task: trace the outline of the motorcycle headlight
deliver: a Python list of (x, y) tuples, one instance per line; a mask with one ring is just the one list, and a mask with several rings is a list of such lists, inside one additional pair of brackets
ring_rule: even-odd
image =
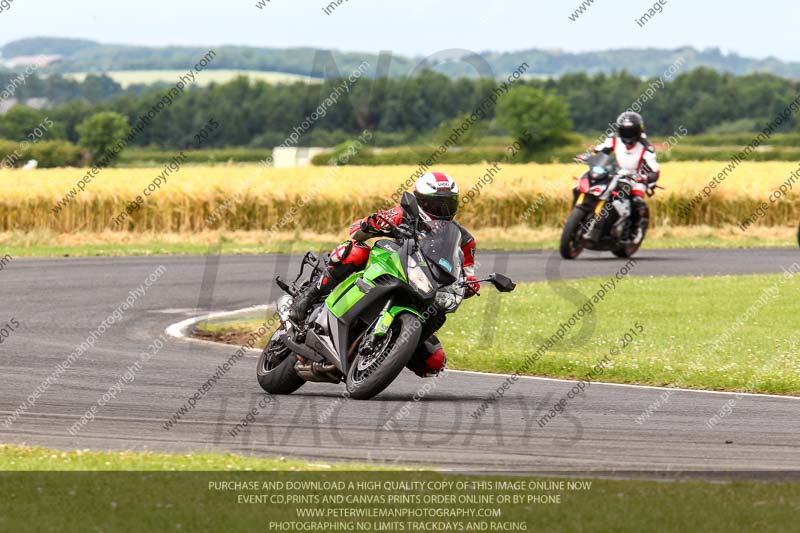
[(448, 313), (455, 311), (459, 306), (463, 300), (464, 296), (464, 288), (459, 286), (457, 282), (447, 287), (441, 289), (436, 293), (435, 300), (436, 307)]
[(417, 289), (422, 292), (427, 294), (433, 290), (433, 288), (428, 278), (425, 273), (412, 258), (409, 258), (408, 267), (408, 278), (410, 283)]
[(278, 314), (281, 321), (285, 323), (289, 321), (289, 315), (291, 311), (291, 307), (293, 303), (293, 298), (288, 295), (284, 295), (279, 298), (276, 305)]
[(445, 291), (437, 291), (435, 298), (435, 303), (436, 307), (445, 311), (450, 312), (454, 310), (458, 307), (459, 303), (459, 299), (457, 295), (451, 292)]
[(602, 167), (596, 167), (598, 166), (592, 168), (589, 172), (589, 177), (592, 182), (601, 181), (607, 178), (607, 174), (606, 170)]

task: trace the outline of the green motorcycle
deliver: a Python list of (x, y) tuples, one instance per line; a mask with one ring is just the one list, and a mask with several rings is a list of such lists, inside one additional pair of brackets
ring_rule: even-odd
[[(412, 222), (397, 226), (385, 219), (393, 238), (379, 240), (373, 245), (366, 268), (343, 281), (323, 300), (315, 302), (304, 324), (295, 324), (288, 318), (292, 303), (325, 264), (310, 251), (304, 258), (297, 278), (289, 284), (278, 277), (274, 280), (286, 294), (277, 301), (277, 308), (282, 327), (274, 333), (258, 361), (257, 376), (262, 389), (272, 394), (291, 394), (308, 381), (335, 383), (345, 381), (348, 394), (353, 399), (369, 399), (380, 393), (393, 382), (422, 344), (444, 324), (446, 315), (457, 310), (463, 299), (467, 283), (462, 270), (461, 234), (456, 225), (448, 221), (423, 221), (415, 197), (405, 192), (400, 204)], [(480, 282), (490, 282), (501, 292), (514, 291), (515, 283), (504, 275), (495, 273)], [(301, 284), (306, 265), (312, 270), (308, 280)]]

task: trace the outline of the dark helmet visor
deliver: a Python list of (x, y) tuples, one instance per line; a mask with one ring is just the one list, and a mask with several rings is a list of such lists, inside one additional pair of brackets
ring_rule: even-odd
[(429, 195), (415, 194), (420, 208), (431, 216), (439, 219), (452, 220), (456, 214), (459, 203), (459, 195), (456, 193), (450, 193), (446, 195), (436, 195), (438, 194)]

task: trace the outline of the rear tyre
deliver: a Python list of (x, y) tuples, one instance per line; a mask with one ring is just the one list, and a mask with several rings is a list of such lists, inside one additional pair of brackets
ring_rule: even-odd
[(571, 212), (567, 220), (562, 233), (560, 244), (560, 253), (562, 258), (570, 260), (578, 257), (584, 249), (586, 243), (581, 229), (588, 212), (579, 207), (575, 207)]
[(635, 254), (639, 250), (640, 245), (635, 245), (631, 245), (623, 246), (613, 249), (612, 252), (616, 257), (623, 258), (628, 258)]
[(257, 369), (257, 378), (262, 389), (271, 394), (280, 395), (292, 394), (306, 382), (296, 372), (294, 368), (297, 361), (296, 357), (283, 342), (278, 339), (279, 332), (275, 332), (259, 358)]
[(360, 348), (349, 369), (346, 381), (346, 386), (350, 397), (357, 400), (365, 400), (373, 397), (381, 392), (392, 383), (408, 363), (420, 342), (422, 325), (417, 317), (410, 313), (405, 312), (398, 315), (384, 338), (377, 342), (375, 349), (368, 353), (361, 353)]

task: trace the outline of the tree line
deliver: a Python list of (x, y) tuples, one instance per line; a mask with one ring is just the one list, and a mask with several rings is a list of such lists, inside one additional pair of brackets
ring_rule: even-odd
[[(359, 79), (339, 101), (319, 113), (320, 104), (343, 84), (342, 78), (315, 83), (270, 84), (241, 77), (226, 83), (193, 88), (180, 95), (160, 112), (157, 119), (131, 142), (133, 146), (183, 149), (192, 147), (194, 133), (212, 117), (219, 121), (220, 127), (204, 145), (208, 147), (243, 147), (270, 148), (280, 144), (303, 122), (307, 125), (297, 145), (331, 146), (350, 140), (366, 129), (375, 132), (375, 144), (386, 146), (417, 143), (421, 138), (443, 134), (478, 107), (499, 83), (490, 79), (452, 79), (440, 73), (425, 71), (412, 78)], [(487, 110), (479, 127), (461, 142), (480, 145), (482, 135), (513, 135), (515, 128), (552, 132), (558, 136), (566, 130), (594, 136), (600, 134), (619, 113), (639, 101), (649, 134), (669, 136), (681, 126), (691, 134), (759, 131), (800, 94), (800, 82), (765, 74), (735, 76), (701, 68), (677, 75), (643, 101), (642, 96), (659, 78), (642, 78), (623, 72), (612, 74), (571, 74), (552, 79), (529, 79), (517, 82), (508, 94), (501, 97), (497, 105)], [(42, 110), (19, 105), (0, 117), (0, 138), (24, 142), (31, 130), (46, 117), (55, 122), (45, 140), (65, 140), (75, 144), (82, 142), (80, 125), (99, 113), (118, 113), (131, 125), (160, 102), (165, 91), (164, 87), (143, 87), (120, 93), (102, 77), (91, 77), (83, 82), (68, 83), (80, 93), (69, 101)], [(34, 75), (19, 91), (22, 95), (45, 82)], [(780, 127), (785, 131), (797, 129), (794, 115)], [(527, 107), (537, 111), (525, 114)]]

